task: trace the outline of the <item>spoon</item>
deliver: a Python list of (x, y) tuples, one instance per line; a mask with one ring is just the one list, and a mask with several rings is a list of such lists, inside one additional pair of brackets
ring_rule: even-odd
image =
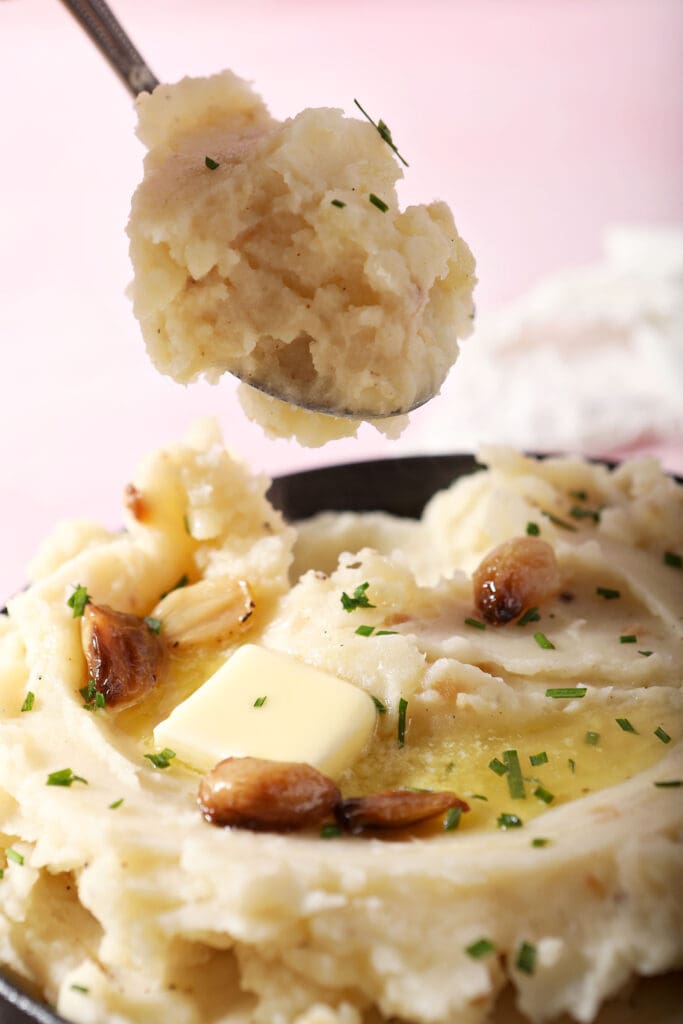
[[(134, 98), (142, 92), (152, 92), (160, 82), (140, 54), (108, 5), (102, 0), (62, 0), (64, 5), (76, 19), (107, 60)], [(254, 388), (274, 398), (310, 411), (343, 418), (362, 419), (381, 419), (409, 413), (423, 405), (435, 395), (431, 392), (420, 397), (409, 406), (382, 413), (356, 408), (333, 407), (306, 400), (305, 396), (297, 395), (296, 401), (276, 390), (267, 381), (255, 380), (231, 370), (233, 374)]]

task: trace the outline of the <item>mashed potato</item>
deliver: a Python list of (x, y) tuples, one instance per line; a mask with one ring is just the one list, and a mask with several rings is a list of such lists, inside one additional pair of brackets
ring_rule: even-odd
[[(84, 1024), (207, 1024), (358, 1024), (399, 1019), (414, 1024), (483, 1024), (508, 982), (525, 1019), (539, 1022), (566, 1011), (585, 1023), (633, 976), (659, 973), (681, 964), (682, 909), (674, 894), (681, 869), (681, 641), (681, 490), (650, 461), (631, 462), (612, 472), (576, 459), (530, 460), (503, 449), (482, 453), (489, 467), (434, 498), (418, 524), (381, 516), (321, 516), (293, 530), (265, 500), (266, 485), (224, 452), (214, 428), (203, 424), (188, 439), (148, 458), (127, 490), (125, 532), (112, 534), (86, 522), (60, 528), (33, 561), (31, 588), (12, 600), (0, 629), (0, 962), (33, 983), (66, 1018)], [(321, 837), (315, 829), (281, 836), (217, 827), (204, 822), (195, 802), (199, 776), (176, 758), (164, 771), (150, 762), (152, 728), (245, 642), (287, 653), (364, 689), (383, 709), (366, 752), (337, 780), (345, 797), (392, 787), (452, 789), (471, 805), (455, 829), (446, 832), (440, 819), (404, 838)], [(169, 653), (161, 684), (140, 706), (122, 711), (85, 707), (87, 676), (78, 620), (66, 602), (80, 583), (95, 602), (148, 617), (166, 591), (205, 631), (202, 645)], [(483, 623), (474, 603), (471, 574), (493, 547), (535, 530), (554, 550), (562, 588), (502, 627)], [(206, 590), (246, 580), (255, 605), (239, 636), (222, 640)], [(524, 796), (518, 796), (495, 760), (510, 765), (511, 751), (519, 758)], [(339, 597), (359, 590), (369, 598), (348, 612)], [(45, 785), (54, 772), (68, 773), (66, 785)], [(404, 744), (396, 741), (404, 701)]]
[[(390, 148), (369, 122), (346, 118), (336, 109), (310, 109), (283, 123), (273, 120), (260, 98), (241, 80), (228, 71), (206, 79), (187, 79), (139, 97), (139, 136), (148, 148), (144, 178), (133, 199), (129, 230), (134, 271), (133, 302), (152, 359), (158, 369), (184, 384), (202, 375), (214, 383), (227, 370), (295, 405), (347, 412), (364, 419), (383, 419), (422, 402), (438, 391), (458, 352), (457, 340), (470, 334), (473, 312), (474, 261), (443, 201), (399, 210), (394, 184), (401, 172)], [(296, 423), (284, 406), (245, 399), (248, 414), (268, 422), (268, 432), (316, 438), (308, 416)], [(335, 437), (358, 428), (333, 418), (324, 418), (316, 429)]]

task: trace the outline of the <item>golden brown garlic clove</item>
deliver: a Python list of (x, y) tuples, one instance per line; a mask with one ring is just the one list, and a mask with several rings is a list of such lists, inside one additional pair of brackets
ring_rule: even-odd
[(560, 575), (554, 550), (548, 543), (535, 536), (516, 537), (495, 547), (481, 562), (473, 576), (474, 603), (483, 619), (490, 624), (502, 625), (519, 616), (525, 609), (542, 603), (555, 596), (560, 588)]
[(152, 690), (158, 681), (164, 658), (164, 647), (160, 639), (141, 617), (117, 611), (107, 606), (88, 603), (84, 610), (81, 629), (82, 644), (90, 677), (97, 692), (104, 695), (106, 706), (120, 710), (138, 703)]
[(469, 805), (451, 792), (430, 792), (407, 790), (396, 790), (342, 801), (335, 809), (335, 815), (340, 826), (345, 830), (355, 834), (374, 829), (397, 829), (416, 824), (443, 813), (452, 808), (458, 807), (463, 811), (469, 811)]
[(274, 761), (250, 757), (231, 757), (219, 762), (201, 781), (198, 797), (199, 805), (206, 819), (217, 825), (241, 827), (257, 831), (290, 831), (318, 824), (331, 815), (335, 804), (341, 800), (341, 793), (334, 782), (311, 766), (303, 763)]
[(162, 598), (151, 614), (163, 622), (163, 635), (169, 645), (175, 647), (188, 647), (224, 643), (232, 637), (241, 634), (248, 628), (255, 606), (249, 586), (246, 582), (229, 577), (212, 577), (172, 591)]

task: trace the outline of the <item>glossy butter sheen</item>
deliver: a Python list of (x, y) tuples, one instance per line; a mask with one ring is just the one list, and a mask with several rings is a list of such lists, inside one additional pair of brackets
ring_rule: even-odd
[(199, 770), (207, 770), (228, 756), (250, 756), (282, 761), (305, 762), (336, 778), (355, 762), (371, 738), (376, 722), (376, 710), (370, 697), (358, 688), (328, 673), (322, 672), (288, 655), (250, 644), (243, 646), (190, 697), (153, 731), (157, 745), (172, 748), (179, 759)]

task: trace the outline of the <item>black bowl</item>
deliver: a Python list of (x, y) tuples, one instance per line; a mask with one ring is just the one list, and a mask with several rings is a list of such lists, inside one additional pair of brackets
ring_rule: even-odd
[[(473, 472), (478, 466), (471, 455), (435, 455), (395, 458), (332, 466), (287, 475), (274, 479), (268, 495), (270, 500), (289, 520), (304, 519), (320, 511), (385, 511), (399, 516), (418, 518), (430, 498), (457, 478)], [(63, 1019), (25, 991), (8, 976), (0, 972), (0, 1024), (68, 1024)]]

